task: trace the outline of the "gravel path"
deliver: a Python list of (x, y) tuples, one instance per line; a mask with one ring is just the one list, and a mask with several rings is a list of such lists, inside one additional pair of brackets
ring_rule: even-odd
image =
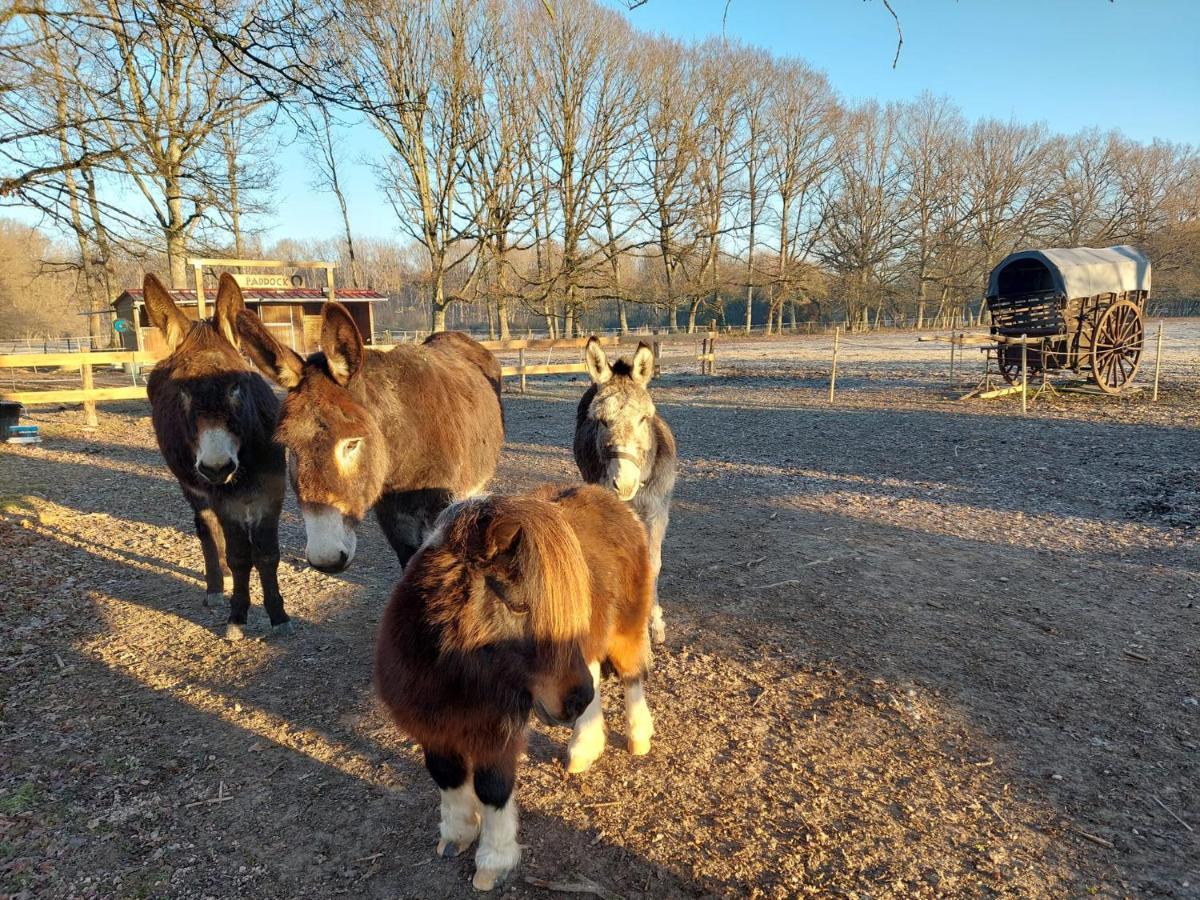
[[(720, 347), (718, 378), (696, 376), (683, 347), (669, 354), (655, 396), (678, 436), (683, 462), (661, 584), (669, 635), (647, 689), (658, 731), (650, 757), (626, 755), (615, 682), (606, 684), (610, 748), (590, 774), (567, 779), (559, 762), (567, 733), (536, 726), (518, 789), (526, 857), (505, 892), (513, 896), (557, 896), (525, 880), (595, 884), (620, 897), (1200, 896), (1200, 413), (1196, 404), (1199, 343), (1169, 324), (1162, 403), (1065, 393), (1037, 403), (1023, 420), (1014, 400), (959, 404), (947, 381), (948, 352), (895, 335), (850, 339), (835, 407), (826, 404), (826, 337)], [(55, 897), (469, 897), (470, 859), (435, 860), (437, 799), (416, 752), (379, 714), (368, 684), (375, 627), (398, 568), (370, 522), (360, 530), (360, 556), (343, 576), (324, 576), (302, 564), (303, 531), (291, 496), (284, 515), (282, 589), (299, 629), (290, 640), (227, 643), (217, 637), (219, 617), (202, 608), (201, 558), (184, 501), (155, 451), (145, 403), (103, 406), (99, 431), (84, 432), (78, 410), (35, 412), (46, 442), (0, 452), (0, 894)], [(579, 380), (530, 380), (531, 394), (505, 396), (510, 438), (494, 488), (508, 491), (575, 476), (568, 449)], [(251, 634), (266, 631), (257, 596)]]

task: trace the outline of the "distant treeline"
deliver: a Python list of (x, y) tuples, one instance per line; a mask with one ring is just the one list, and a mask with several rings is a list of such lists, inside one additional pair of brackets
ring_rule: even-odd
[[(635, 31), (622, 13), (588, 0), (223, 0), (58, 1), (13, 9), (0, 32), (0, 65), (21, 102), (0, 104), (0, 196), (40, 214), (70, 240), (44, 261), (76, 275), (75, 306), (99, 311), (145, 267), (166, 272), (182, 286), (189, 254), (329, 256), (341, 262), (340, 283), (375, 288), (396, 297), (389, 320), (437, 328), (462, 322), (504, 335), (513, 327), (566, 335), (601, 327), (784, 326), (804, 322), (977, 321), (985, 275), (1005, 254), (1020, 247), (1134, 244), (1151, 255), (1156, 298), (1173, 302), (1200, 296), (1200, 165), (1196, 148), (1095, 130), (1065, 136), (1042, 124), (967, 119), (948, 99), (930, 95), (890, 105), (847, 102), (808, 64), (723, 40), (685, 44)], [(276, 148), (297, 136), (309, 151), (314, 189), (329, 192), (340, 212), (326, 241), (263, 247), (255, 231), (272, 211)], [(404, 240), (386, 241), (359, 235), (344, 187), (349, 166), (368, 166)], [(383, 137), (379, 154), (366, 160), (349, 136), (368, 127)]]

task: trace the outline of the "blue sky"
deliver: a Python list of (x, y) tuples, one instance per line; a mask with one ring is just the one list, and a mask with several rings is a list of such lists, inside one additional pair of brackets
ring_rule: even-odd
[[(892, 68), (896, 38), (894, 23), (879, 0), (730, 0), (725, 32), (730, 38), (806, 60), (829, 75), (832, 86), (846, 99), (908, 100), (927, 90), (950, 97), (970, 119), (986, 117), (1046, 122), (1056, 131), (1073, 132), (1087, 127), (1118, 128), (1137, 140), (1163, 139), (1200, 145), (1200, 0), (893, 0), (905, 37), (898, 67)], [(283, 148), (279, 156), (278, 215), (266, 238), (331, 236), (338, 227), (336, 207), (330, 198), (310, 192), (303, 161), (296, 148)], [(637, 28), (687, 40), (721, 34), (725, 0), (649, 0), (626, 14)], [(380, 199), (369, 171), (355, 166), (348, 182), (354, 230), (364, 235), (398, 236), (393, 213)], [(361, 125), (347, 135), (363, 156), (383, 151), (382, 144)], [(614, 7), (623, 8), (622, 0), (608, 0)]]
[[(1200, 146), (1200, 0), (891, 0), (903, 27), (904, 43), (897, 68), (892, 68), (896, 39), (895, 25), (880, 0), (729, 0), (726, 36), (804, 60), (828, 74), (832, 85), (846, 100), (908, 100), (927, 90), (951, 98), (971, 120), (986, 117), (1045, 123), (1066, 134), (1089, 127), (1120, 130), (1136, 140), (1163, 139)], [(328, 238), (340, 234), (340, 217), (333, 198), (310, 188), (312, 177), (297, 144), (281, 144), (274, 157), (280, 171), (275, 193), (275, 214), (255, 223), (266, 228), (263, 240)], [(346, 143), (350, 163), (344, 175), (355, 234), (406, 239), (363, 160), (383, 157), (388, 148), (369, 126), (361, 123), (347, 130)], [(636, 28), (688, 40), (721, 34), (725, 0), (650, 0), (626, 13)], [(10, 207), (1, 214), (31, 218)], [(624, 0), (601, 0), (624, 10)]]

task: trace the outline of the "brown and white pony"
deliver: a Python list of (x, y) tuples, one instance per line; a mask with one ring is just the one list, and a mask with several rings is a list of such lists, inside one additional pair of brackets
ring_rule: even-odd
[(661, 568), (661, 547), (669, 521), (671, 500), (676, 478), (677, 456), (673, 432), (658, 413), (647, 388), (655, 370), (652, 348), (640, 342), (631, 363), (622, 359), (610, 364), (599, 341), (593, 335), (586, 344), (585, 361), (592, 384), (578, 403), (573, 446), (575, 460), (584, 481), (609, 487), (636, 512), (647, 530), (654, 583), (654, 600), (651, 627), (655, 643), (665, 642), (665, 627), (658, 599), (658, 579)]
[(440, 511), (452, 502), (482, 490), (494, 473), (503, 444), (504, 428), (500, 396), (500, 366), (490, 353), (463, 333), (435, 333), (419, 346), (399, 345), (387, 352), (368, 350), (348, 310), (334, 301), (323, 304), (320, 351), (305, 359), (276, 340), (254, 314), (243, 310), (236, 323), (246, 350), (264, 374), (288, 390), (276, 435), (287, 450), (289, 471), (305, 522), (308, 562), (324, 572), (339, 572), (352, 561), (356, 547), (355, 528), (370, 508), (402, 565), (412, 556)]
[(374, 668), (377, 691), (399, 727), (424, 747), (426, 768), (441, 791), (440, 855), (457, 855), (479, 837), (474, 886), (488, 891), (518, 863), (517, 806), (512, 794), (530, 712), (556, 724), (573, 724), (568, 771), (584, 772), (604, 749), (605, 737), (599, 690), (602, 663), (610, 665), (624, 681), (628, 745), (634, 755), (648, 753), (654, 725), (643, 694), (643, 679), (651, 661), (648, 629), (652, 584), (644, 529), (633, 514), (609, 492), (593, 486), (550, 487), (521, 496), (481, 496), (457, 503), (443, 512), (429, 538), (412, 559), (383, 614)]
[(258, 570), (265, 605), (274, 633), (292, 630), (276, 580), (279, 560), (278, 525), (285, 489), (285, 459), (282, 447), (273, 441), (280, 403), (267, 382), (244, 361), (236, 346), (235, 317), (245, 307), (239, 287), (227, 272), (221, 275), (212, 321), (190, 321), (154, 275), (144, 277), (143, 299), (149, 318), (162, 334), (171, 355), (157, 364), (148, 380), (152, 422), (161, 453), (192, 508), (205, 563), (206, 606), (223, 602), (224, 568), (231, 570), (233, 587), (225, 636), (232, 640), (242, 638), (250, 602), (250, 567)]

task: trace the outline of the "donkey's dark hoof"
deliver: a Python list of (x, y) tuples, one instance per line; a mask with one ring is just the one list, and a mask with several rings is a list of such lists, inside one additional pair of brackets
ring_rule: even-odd
[(449, 858), (456, 857), (464, 850), (456, 842), (443, 839), (438, 841), (436, 852), (439, 857), (444, 858)]
[(225, 631), (225, 639), (232, 642), (240, 641), (246, 638), (245, 630), (246, 626), (245, 623), (228, 622)]
[(208, 609), (227, 609), (226, 595), (223, 593), (206, 593), (204, 603), (204, 607)]
[(295, 634), (295, 626), (290, 619), (276, 625), (271, 625), (271, 637), (286, 637)]

